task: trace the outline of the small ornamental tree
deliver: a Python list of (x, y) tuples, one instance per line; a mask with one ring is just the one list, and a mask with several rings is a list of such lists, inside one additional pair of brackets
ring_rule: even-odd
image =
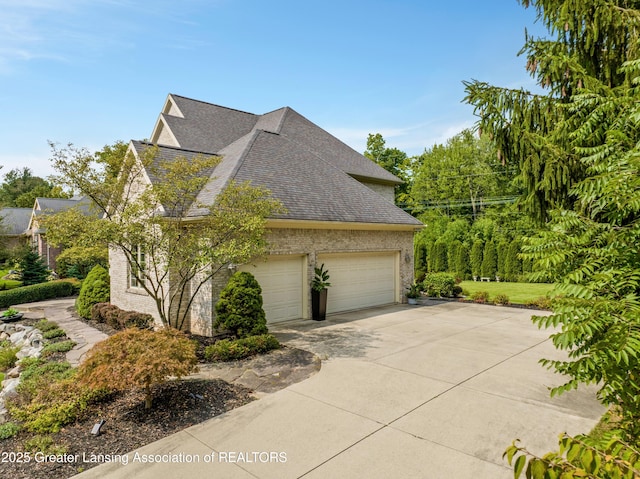
[(145, 409), (150, 409), (152, 405), (152, 387), (166, 382), (171, 378), (180, 378), (197, 371), (196, 345), (181, 332), (172, 328), (155, 331), (130, 328), (118, 333), (95, 345), (78, 369), (78, 381), (94, 389), (106, 389), (118, 391), (124, 391), (134, 388), (143, 388), (145, 393)]
[(481, 273), (483, 257), (483, 244), (481, 240), (476, 240), (473, 244), (470, 255), (471, 270), (473, 277), (480, 277)]
[(46, 281), (49, 274), (48, 268), (36, 252), (29, 250), (22, 257), (20, 261), (19, 268), (21, 272), (23, 286), (38, 284)]
[(482, 276), (492, 278), (496, 275), (497, 269), (497, 257), (495, 245), (493, 241), (488, 241), (485, 245), (482, 262), (481, 269)]
[(266, 317), (263, 307), (262, 291), (260, 285), (252, 274), (248, 272), (236, 272), (232, 276), (220, 295), (220, 299), (215, 307), (217, 316), (214, 327), (228, 329), (238, 338), (243, 338), (267, 333)]
[(99, 303), (108, 302), (110, 298), (110, 279), (107, 270), (99, 265), (95, 265), (84, 280), (78, 297), (76, 301), (76, 310), (80, 316), (87, 319), (91, 318), (91, 310), (93, 305)]

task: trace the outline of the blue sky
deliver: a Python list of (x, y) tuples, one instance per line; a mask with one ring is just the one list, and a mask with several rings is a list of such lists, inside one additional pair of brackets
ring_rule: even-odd
[(288, 105), (359, 151), (365, 150), (367, 133), (382, 133), (389, 147), (397, 147), (412, 155), (443, 141), (475, 122), (471, 107), (460, 102), (464, 96), (463, 80), (477, 79), (503, 86), (533, 88), (533, 82), (524, 69), (525, 58), (516, 56), (524, 42), (524, 31), (543, 33), (532, 9), (523, 9), (516, 0), (459, 0), (455, 2), (423, 0), (325, 0), (321, 2), (294, 0), (0, 0), (0, 163), (4, 172), (28, 165), (39, 177), (51, 174), (49, 140), (63, 144), (70, 143), (96, 150), (117, 140), (148, 138), (168, 92), (259, 114)]

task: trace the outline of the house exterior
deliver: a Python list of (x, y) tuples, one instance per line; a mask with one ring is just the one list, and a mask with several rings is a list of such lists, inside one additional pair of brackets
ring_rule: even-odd
[(0, 209), (0, 234), (4, 237), (6, 250), (9, 250), (26, 245), (29, 237), (28, 230), (32, 209), (28, 208), (7, 207)]
[(46, 214), (53, 214), (74, 208), (79, 208), (84, 214), (90, 215), (90, 202), (87, 198), (78, 197), (69, 199), (53, 198), (39, 198), (35, 200), (33, 208), (30, 211), (30, 217), (27, 229), (27, 232), (30, 237), (33, 249), (38, 253), (50, 270), (56, 270), (56, 258), (62, 252), (62, 248), (53, 247), (49, 245), (46, 239), (46, 229), (40, 226), (40, 221), (41, 217)]
[[(159, 157), (169, 159), (176, 156), (217, 155), (223, 157), (197, 199), (204, 203), (215, 201), (216, 194), (230, 181), (251, 181), (252, 185), (268, 188), (284, 205), (286, 212), (267, 219), (269, 254), (248, 264), (231, 266), (199, 292), (191, 312), (189, 329), (196, 334), (209, 335), (219, 294), (234, 270), (249, 271), (255, 275), (263, 290), (264, 309), (269, 323), (311, 317), (311, 283), (316, 265), (324, 264), (331, 277), (327, 309), (328, 314), (404, 301), (404, 293), (413, 280), (413, 235), (424, 225), (394, 205), (394, 187), (401, 183), (399, 179), (287, 106), (263, 115), (244, 112), (170, 94), (152, 132), (150, 143), (131, 141), (130, 150), (137, 156), (150, 145), (157, 145)], [(133, 283), (124, 254), (110, 250), (111, 302), (124, 309), (141, 311), (158, 317), (154, 301)], [(186, 214), (197, 216), (197, 210)]]

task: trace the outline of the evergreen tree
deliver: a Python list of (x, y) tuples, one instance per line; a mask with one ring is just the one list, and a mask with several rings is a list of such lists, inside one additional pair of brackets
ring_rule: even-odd
[(508, 247), (505, 263), (505, 273), (507, 281), (517, 281), (519, 277), (522, 273), (522, 262), (518, 255), (519, 255), (520, 251), (520, 243), (519, 239), (515, 239), (511, 241)]
[(509, 244), (506, 240), (502, 240), (498, 243), (497, 250), (497, 275), (503, 280), (506, 276), (506, 259), (508, 251)]
[(482, 272), (483, 252), (484, 247), (482, 241), (476, 240), (473, 244), (470, 255), (471, 272), (474, 277), (478, 277), (482, 276)]
[(525, 189), (521, 204), (534, 217), (541, 221), (546, 219), (549, 208), (565, 206), (570, 207), (572, 203), (570, 188), (583, 178), (585, 169), (580, 160), (581, 155), (577, 148), (596, 146), (602, 137), (592, 136), (578, 146), (574, 134), (584, 123), (587, 110), (567, 108), (572, 96), (595, 82), (605, 87), (614, 89), (630, 82), (629, 72), (621, 67), (625, 61), (635, 58), (638, 51), (638, 36), (640, 32), (640, 16), (637, 9), (640, 5), (637, 0), (592, 0), (569, 3), (565, 0), (519, 0), (524, 7), (534, 6), (552, 38), (535, 38), (527, 36), (521, 53), (527, 56), (527, 70), (548, 93), (542, 94), (494, 86), (478, 81), (465, 82), (467, 94), (466, 101), (475, 107), (475, 112), (480, 116), (479, 129), (493, 138), (498, 149), (498, 156), (503, 163), (517, 166)]
[(493, 241), (488, 241), (485, 245), (483, 253), (483, 257), (481, 267), (482, 276), (485, 277), (494, 278), (496, 274), (497, 270), (497, 255), (495, 245)]
[(460, 247), (462, 246), (462, 242), (458, 240), (455, 240), (450, 242), (448, 247), (447, 256), (448, 272), (455, 272), (456, 268), (456, 261)]
[(31, 250), (28, 250), (21, 258), (19, 267), (22, 277), (22, 282), (24, 286), (46, 282), (49, 274), (48, 268), (38, 254)]
[(469, 251), (467, 247), (462, 243), (457, 252), (455, 264), (455, 270), (456, 276), (464, 280), (470, 278), (471, 272), (470, 260), (469, 255)]
[(416, 281), (420, 281), (428, 271), (427, 262), (427, 253), (426, 246), (421, 243), (415, 243), (414, 260), (414, 267), (415, 277)]
[(437, 241), (433, 247), (433, 268), (432, 272), (445, 272), (448, 270), (447, 255), (447, 246), (445, 242), (441, 241)]

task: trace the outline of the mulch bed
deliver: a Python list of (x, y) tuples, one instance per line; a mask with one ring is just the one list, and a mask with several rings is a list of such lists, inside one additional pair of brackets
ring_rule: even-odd
[[(24, 443), (36, 435), (22, 431), (13, 438), (0, 442), (0, 476), (4, 479), (63, 479), (98, 465), (83, 462), (83, 453), (87, 458), (92, 454), (123, 454), (252, 401), (251, 390), (220, 380), (205, 380), (187, 379), (158, 386), (155, 391), (152, 410), (144, 410), (144, 395), (140, 390), (112, 395), (107, 401), (91, 407), (90, 415), (66, 427), (58, 434), (52, 436), (55, 445), (66, 447), (66, 454), (77, 456), (79, 460), (66, 463), (36, 462), (32, 458), (31, 463), (3, 462), (2, 453), (17, 453), (25, 451)], [(91, 429), (101, 418), (106, 421), (99, 436), (92, 436)]]

